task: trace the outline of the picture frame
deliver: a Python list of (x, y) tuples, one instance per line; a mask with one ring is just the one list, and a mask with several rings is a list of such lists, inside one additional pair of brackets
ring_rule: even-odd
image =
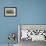
[(15, 17), (17, 14), (17, 8), (15, 7), (4, 7), (4, 16), (9, 17)]
[[(46, 24), (18, 24), (18, 42), (21, 42), (22, 40), (32, 40), (32, 41), (46, 41), (46, 37), (45, 34), (46, 34)], [(21, 33), (23, 29), (25, 31), (28, 30), (28, 33), (30, 33), (28, 35), (27, 34), (23, 36), (28, 36), (27, 38), (24, 39), (24, 37), (22, 37), (22, 33)], [(34, 32), (34, 31), (37, 31), (37, 32)], [(32, 38), (29, 37), (31, 36)], [(25, 33), (23, 32), (23, 34)], [(35, 37), (34, 35), (36, 35)], [(34, 37), (32, 37), (33, 35)], [(21, 37), (23, 38), (21, 39)], [(33, 33), (32, 32), (33, 32)], [(31, 34), (32, 33), (32, 34)], [(29, 35), (30, 34), (30, 35)], [(39, 35), (39, 36), (38, 35)], [(41, 36), (42, 35), (42, 36)], [(39, 37), (39, 38), (38, 38)], [(36, 39), (35, 39), (36, 38)]]

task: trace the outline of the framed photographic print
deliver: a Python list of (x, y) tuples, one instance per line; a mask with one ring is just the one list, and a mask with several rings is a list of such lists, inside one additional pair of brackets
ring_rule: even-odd
[(14, 16), (12, 17), (16, 16), (17, 12), (17, 11), (16, 7), (5, 7), (4, 10), (4, 16), (10, 17)]

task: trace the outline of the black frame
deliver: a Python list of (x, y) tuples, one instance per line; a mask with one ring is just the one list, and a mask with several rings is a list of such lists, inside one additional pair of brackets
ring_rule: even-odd
[[(4, 16), (7, 17), (16, 17), (17, 15), (17, 8), (15, 7), (4, 7)], [(15, 8), (16, 10), (16, 15), (14, 16), (6, 16), (5, 13), (5, 8)]]

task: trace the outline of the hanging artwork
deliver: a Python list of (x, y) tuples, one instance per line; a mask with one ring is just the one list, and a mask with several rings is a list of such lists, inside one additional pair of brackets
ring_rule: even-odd
[(11, 16), (9, 17), (14, 16), (12, 17), (16, 16), (16, 7), (5, 7), (4, 10), (4, 16)]
[[(9, 39), (8, 46), (10, 46), (10, 44), (12, 45), (15, 44), (16, 37), (16, 33), (12, 32), (8, 35), (8, 41)], [(11, 40), (13, 42), (10, 43), (10, 42)]]
[(15, 42), (16, 34), (14, 33), (10, 33), (8, 37), (9, 40), (14, 40)]
[[(17, 33), (20, 33), (19, 37), (20, 35), (19, 39), (22, 40), (26, 40), (39, 41), (46, 41), (46, 25), (35, 25), (25, 24), (21, 25), (22, 24), (18, 25), (19, 32)], [(20, 29), (19, 30), (19, 28), (20, 28)]]

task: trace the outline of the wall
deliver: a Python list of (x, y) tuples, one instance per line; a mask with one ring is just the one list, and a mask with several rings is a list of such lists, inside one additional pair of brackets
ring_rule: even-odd
[[(13, 0), (15, 1), (11, 0), (3, 0), (5, 1), (1, 0), (0, 3), (0, 44), (7, 44), (9, 42), (8, 39), (8, 34), (11, 32), (16, 32), (16, 34), (18, 34), (17, 31), (18, 32), (17, 28), (17, 24), (21, 23), (20, 22), (20, 12), (19, 14), (20, 10), (20, 8), (19, 4), (20, 6), (19, 1)], [(17, 8), (17, 16), (15, 17), (5, 17), (4, 14), (4, 7), (12, 7), (12, 6)], [(17, 41), (18, 43), (17, 38), (15, 42), (17, 43)]]
[(24, 0), (26, 1), (23, 0), (22, 2), (21, 15), (21, 24), (46, 24), (46, 0)]
[[(17, 24), (46, 24), (46, 0), (0, 0), (0, 44), (7, 44), (8, 42), (7, 35), (8, 37), (9, 32), (18, 32), (17, 28)], [(17, 16), (15, 17), (4, 17), (4, 10), (3, 12), (5, 6), (6, 7), (11, 7), (9, 6), (13, 7), (11, 6), (16, 7), (17, 7)], [(17, 40), (16, 41), (17, 43)]]

